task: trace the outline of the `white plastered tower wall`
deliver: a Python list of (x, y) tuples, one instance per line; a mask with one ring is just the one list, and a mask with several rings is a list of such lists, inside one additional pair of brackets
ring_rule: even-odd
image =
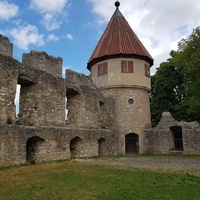
[[(115, 113), (116, 119), (116, 131), (118, 135), (118, 148), (119, 154), (125, 154), (125, 136), (130, 133), (136, 133), (139, 137), (139, 153), (142, 154), (143, 152), (143, 132), (144, 128), (148, 128), (151, 126), (150, 107), (149, 95), (151, 86), (150, 81), (150, 77), (145, 75), (145, 65), (150, 65), (146, 61), (138, 59), (132, 58), (114, 58), (112, 59), (107, 59), (97, 63), (91, 67), (91, 77), (94, 83), (101, 91), (105, 97), (113, 97), (116, 102)], [(133, 61), (133, 73), (121, 73), (121, 61)], [(99, 76), (98, 73), (98, 65), (103, 63), (107, 63), (107, 74)]]

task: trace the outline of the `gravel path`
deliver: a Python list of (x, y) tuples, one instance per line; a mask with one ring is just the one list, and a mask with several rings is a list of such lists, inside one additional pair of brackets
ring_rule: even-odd
[(199, 171), (200, 173), (200, 157), (187, 157), (181, 156), (183, 157), (175, 156), (159, 156), (151, 157), (137, 156), (133, 156), (131, 157), (126, 157), (114, 158), (110, 157), (106, 158), (90, 159), (75, 159), (75, 161), (81, 164), (85, 164), (104, 165), (109, 165), (127, 167), (131, 167), (141, 169), (161, 170), (170, 171)]

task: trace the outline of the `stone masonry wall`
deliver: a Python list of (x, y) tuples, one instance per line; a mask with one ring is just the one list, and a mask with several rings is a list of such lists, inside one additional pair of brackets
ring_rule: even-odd
[[(161, 121), (159, 123), (155, 128), (145, 130), (144, 133), (145, 133), (144, 142), (144, 148), (145, 146), (144, 153), (147, 154), (176, 154), (176, 153), (184, 155), (200, 155), (200, 127), (198, 123), (196, 122), (191, 122), (177, 121), (172, 117), (170, 113), (166, 112), (165, 111), (162, 115)], [(183, 150), (175, 150), (174, 137), (172, 131), (169, 129), (172, 127), (181, 127), (182, 132), (182, 136)]]
[(0, 34), (0, 54), (7, 56), (12, 57), (13, 51), (13, 44), (11, 43), (10, 42), (8, 38)]
[[(143, 132), (144, 128), (152, 127), (151, 126), (150, 116), (149, 95), (149, 91), (146, 90), (141, 88), (116, 87), (117, 88), (108, 88), (102, 91), (105, 97), (113, 97), (115, 100), (116, 104), (115, 115), (116, 129), (115, 129), (118, 134), (118, 138), (119, 152), (121, 155), (125, 154), (125, 136), (130, 133), (134, 133), (138, 135), (139, 137), (139, 153), (142, 154), (143, 152), (143, 146), (144, 148), (143, 139), (144, 135)], [(131, 102), (128, 101), (131, 100)]]
[(23, 64), (31, 69), (37, 70), (41, 70), (53, 75), (53, 76), (60, 77), (61, 79), (62, 73), (62, 58), (56, 58), (52, 56), (49, 56), (46, 52), (42, 51), (37, 51), (33, 50), (28, 54), (23, 54), (22, 61)]
[(105, 98), (100, 101), (100, 116), (101, 128), (112, 130), (115, 130), (116, 128), (115, 117), (116, 119), (115, 107), (116, 102), (115, 102), (114, 98)]
[(100, 94), (98, 94), (97, 89), (92, 83), (91, 79), (87, 76), (70, 70), (66, 70), (66, 78), (67, 98), (68, 118), (67, 122), (67, 126), (71, 127), (88, 128), (100, 128), (100, 118), (99, 120), (100, 114)]
[(31, 126), (65, 126), (65, 97), (66, 91), (65, 86), (65, 82), (62, 78), (57, 78), (46, 73), (41, 71), (37, 71), (37, 82), (32, 84), (25, 84), (21, 85), (20, 98), (20, 106), (19, 119), (18, 124), (21, 124)]
[(144, 154), (148, 154), (152, 155), (155, 154), (162, 155), (166, 155), (170, 154), (170, 149), (174, 148), (173, 147), (173, 139), (170, 132), (169, 128), (167, 129), (163, 129), (157, 130), (153, 129), (149, 130), (145, 130), (144, 133), (145, 137), (144, 138)]
[(18, 65), (18, 62), (10, 62), (12, 61), (10, 57), (4, 56), (0, 54), (0, 125), (3, 124), (14, 124), (15, 122), (15, 108), (14, 101), (16, 92), (16, 88), (18, 76), (18, 70), (14, 68)]
[(111, 131), (99, 129), (76, 129), (60, 128), (42, 127), (44, 128), (10, 125), (2, 125), (0, 128), (0, 166), (4, 165), (8, 165), (19, 164), (26, 162), (27, 147), (27, 143), (28, 139), (35, 137), (39, 137), (43, 140), (42, 144), (38, 149), (37, 155), (36, 162), (40, 162), (57, 160), (62, 159), (71, 159), (70, 143), (73, 138), (78, 137), (82, 140), (82, 145), (79, 153), (79, 157), (87, 157), (98, 156), (98, 141), (101, 137), (105, 139), (105, 144), (106, 150), (105, 155), (117, 155), (116, 138), (115, 134)]
[(186, 129), (186, 128), (184, 129), (183, 138), (184, 151), (183, 154), (186, 155), (200, 155), (200, 126), (199, 128), (195, 128), (194, 130), (194, 128)]

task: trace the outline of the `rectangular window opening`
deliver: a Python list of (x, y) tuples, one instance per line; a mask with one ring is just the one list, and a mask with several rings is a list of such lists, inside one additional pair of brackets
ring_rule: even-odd
[(145, 64), (145, 76), (150, 77), (150, 66)]
[(121, 63), (121, 73), (134, 73), (133, 62), (134, 61), (126, 61), (122, 60)]
[(20, 102), (19, 104), (20, 100), (20, 93), (21, 85), (17, 84), (16, 89), (15, 101), (13, 102), (15, 102), (16, 116), (18, 116), (19, 112), (19, 108)]
[(105, 63), (99, 64), (98, 67), (98, 76), (106, 75), (108, 72), (107, 62)]

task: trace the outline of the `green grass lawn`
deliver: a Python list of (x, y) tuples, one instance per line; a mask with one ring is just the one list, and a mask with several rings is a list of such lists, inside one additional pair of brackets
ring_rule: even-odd
[(112, 166), (103, 166), (81, 165), (71, 161), (62, 161), (35, 165), (4, 168), (0, 168), (0, 200), (69, 200), (77, 199), (90, 200), (96, 199), (115, 200), (121, 200), (125, 199), (132, 200), (179, 200), (200, 200), (200, 178), (199, 173), (196, 174), (180, 172), (166, 172), (142, 170)]

